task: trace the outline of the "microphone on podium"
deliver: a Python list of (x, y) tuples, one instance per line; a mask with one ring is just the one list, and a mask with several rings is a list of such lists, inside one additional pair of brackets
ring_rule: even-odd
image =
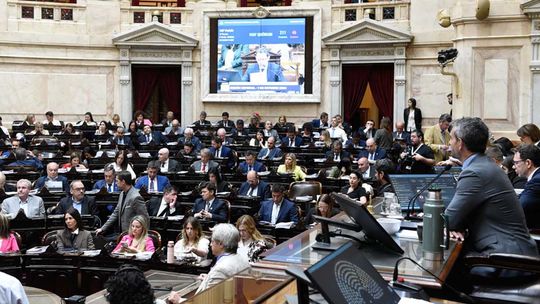
[(411, 216), (411, 213), (414, 209), (416, 199), (426, 190), (431, 186), (446, 172), (452, 168), (452, 164), (449, 164), (445, 166), (441, 172), (437, 174), (434, 178), (421, 189), (410, 199), (407, 205), (407, 211), (405, 219), (410, 220), (420, 220), (419, 218)]

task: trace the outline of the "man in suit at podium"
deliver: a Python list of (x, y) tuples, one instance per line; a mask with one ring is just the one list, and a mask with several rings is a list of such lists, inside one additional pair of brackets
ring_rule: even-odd
[(139, 178), (138, 179), (135, 185), (136, 189), (146, 188), (148, 193), (163, 192), (164, 188), (170, 184), (169, 179), (165, 176), (157, 174), (160, 166), (158, 161), (149, 161), (147, 168), (147, 175)]
[(201, 191), (201, 197), (196, 200), (193, 207), (193, 214), (195, 218), (208, 220), (218, 222), (227, 222), (228, 218), (228, 207), (225, 202), (215, 197), (216, 189), (214, 184), (208, 182), (203, 184)]
[(164, 217), (182, 215), (183, 213), (182, 207), (180, 202), (177, 202), (178, 189), (174, 186), (169, 185), (164, 188), (162, 198), (152, 196), (147, 205), (147, 211), (150, 216)]
[(113, 228), (114, 230), (113, 235), (117, 232), (128, 231), (131, 220), (135, 215), (140, 215), (148, 217), (148, 213), (145, 204), (144, 200), (139, 193), (139, 190), (134, 187), (130, 172), (122, 171), (116, 175), (116, 182), (121, 192), (116, 207), (105, 224), (96, 230), (96, 234), (100, 234)]
[[(251, 64), (248, 67), (245, 73), (242, 77), (242, 81), (255, 82), (280, 82), (284, 81), (284, 77), (282, 71), (281, 65), (271, 62), (269, 62), (270, 58), (269, 50), (265, 47), (260, 47), (256, 52), (256, 58), (257, 63)], [(262, 78), (257, 76), (262, 75)]]
[(284, 185), (276, 184), (272, 186), (271, 194), (273, 199), (262, 202), (259, 212), (259, 220), (268, 222), (274, 225), (281, 222), (291, 222), (298, 223), (298, 214), (297, 209), (295, 204), (284, 197), (285, 189)]
[(20, 179), (17, 183), (17, 194), (9, 198), (5, 199), (1, 205), (1, 212), (4, 214), (8, 214), (11, 218), (15, 218), (19, 212), (19, 210), (23, 210), (27, 218), (39, 217), (43, 217), (45, 213), (44, 203), (41, 197), (32, 195), (30, 195), (31, 186), (31, 182), (26, 179)]
[(95, 197), (85, 196), (85, 189), (84, 185), (81, 180), (73, 180), (70, 185), (70, 190), (71, 196), (64, 197), (60, 201), (54, 212), (56, 214), (65, 214), (68, 209), (72, 207), (78, 211), (82, 215), (98, 215), (98, 211), (97, 206), (95, 201)]
[(118, 192), (120, 191), (115, 181), (116, 173), (113, 166), (109, 165), (104, 168), (104, 179), (100, 180), (99, 180), (94, 184), (93, 189), (94, 190), (100, 190), (101, 188), (105, 188), (108, 193), (113, 193)]
[(271, 196), (270, 185), (263, 181), (261, 181), (256, 171), (248, 171), (246, 178), (246, 182), (242, 183), (238, 193), (238, 195), (254, 197), (260, 197), (264, 200), (269, 199)]
[(247, 174), (248, 171), (263, 172), (267, 170), (263, 163), (256, 161), (257, 156), (256, 152), (250, 150), (245, 153), (245, 161), (241, 163), (240, 163), (238, 168), (239, 172), (243, 174)]

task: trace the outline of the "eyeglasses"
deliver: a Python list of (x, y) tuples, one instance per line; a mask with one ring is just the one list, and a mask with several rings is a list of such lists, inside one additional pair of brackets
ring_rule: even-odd
[(519, 163), (525, 162), (525, 160), (514, 160), (514, 164), (517, 165)]

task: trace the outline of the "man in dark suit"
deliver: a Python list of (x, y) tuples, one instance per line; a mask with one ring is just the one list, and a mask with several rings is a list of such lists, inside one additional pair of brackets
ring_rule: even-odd
[(227, 146), (234, 144), (234, 139), (231, 137), (227, 136), (227, 132), (225, 128), (222, 127), (217, 130), (216, 135), (217, 137), (221, 138), (222, 142), (222, 145)]
[(214, 184), (208, 182), (203, 184), (201, 191), (201, 197), (196, 200), (193, 207), (193, 213), (195, 218), (203, 219), (208, 220), (219, 222), (227, 222), (228, 218), (228, 207), (225, 202), (215, 197), (216, 189)]
[(182, 215), (183, 213), (182, 207), (180, 202), (177, 202), (178, 189), (174, 186), (169, 185), (165, 187), (162, 198), (152, 196), (147, 205), (147, 211), (150, 216), (164, 217)]
[(134, 188), (140, 189), (144, 187), (148, 193), (163, 192), (164, 188), (170, 184), (169, 179), (165, 176), (159, 175), (157, 174), (160, 166), (158, 161), (149, 161), (147, 168), (147, 175), (142, 177), (138, 178)]
[(222, 145), (222, 139), (219, 137), (213, 137), (211, 143), (212, 147), (210, 148), (210, 152), (214, 157), (214, 159), (223, 159), (224, 161), (222, 165), (226, 165), (227, 168), (231, 169), (235, 164), (235, 157), (231, 148)]
[(166, 118), (164, 118), (161, 122), (164, 128), (171, 127), (174, 119), (174, 113), (172, 111), (168, 111), (166, 114)]
[(125, 136), (125, 129), (122, 127), (118, 127), (116, 130), (115, 135), (112, 140), (112, 141), (118, 145), (124, 145), (132, 149), (134, 148), (133, 142), (129, 136)]
[(171, 126), (165, 128), (164, 132), (166, 139), (167, 137), (168, 142), (175, 142), (179, 140), (180, 136), (182, 136), (184, 132), (184, 130), (180, 125), (179, 121), (175, 118), (172, 122)]
[(367, 158), (365, 157), (360, 157), (357, 162), (358, 166), (358, 170), (362, 175), (362, 179), (365, 181), (373, 181), (375, 176), (375, 170), (370, 164)]
[(350, 153), (347, 151), (343, 150), (343, 143), (339, 140), (335, 140), (332, 145), (332, 149), (333, 150), (327, 151), (325, 155), (328, 162), (339, 162), (344, 159), (346, 158), (350, 158)]
[(523, 190), (519, 196), (519, 200), (524, 211), (527, 223), (528, 229), (536, 229), (540, 228), (540, 148), (533, 144), (522, 144), (513, 156), (515, 172), (521, 177), (527, 178), (527, 182)]
[(250, 64), (247, 69), (245, 73), (242, 77), (242, 81), (253, 81), (251, 73), (263, 73), (263, 75), (266, 75), (266, 81), (271, 82), (279, 82), (284, 81), (284, 78), (281, 66), (277, 63), (269, 62), (270, 58), (269, 50), (265, 47), (260, 47), (256, 53), (256, 59), (257, 63)]
[(59, 176), (58, 173), (59, 165), (55, 162), (50, 162), (47, 166), (47, 176), (43, 176), (37, 179), (34, 186), (34, 189), (40, 189), (44, 187), (44, 186), (49, 188), (52, 187), (52, 183), (56, 183), (57, 182), (61, 183), (64, 192), (69, 193), (69, 187), (68, 183), (67, 178), (63, 176)]
[(192, 170), (196, 172), (203, 173), (207, 173), (210, 168), (219, 167), (219, 163), (215, 162), (216, 161), (211, 160), (213, 154), (209, 151), (211, 150), (204, 148), (206, 149), (202, 149), (200, 154), (201, 158), (200, 160), (194, 162), (191, 166)]
[(282, 222), (291, 222), (298, 223), (298, 214), (296, 206), (294, 203), (284, 198), (285, 186), (278, 184), (272, 185), (272, 199), (262, 202), (259, 212), (259, 220), (268, 222), (272, 224), (276, 224)]
[(294, 126), (289, 126), (287, 129), (287, 134), (286, 136), (282, 138), (281, 143), (282, 141), (282, 147), (300, 147), (302, 144), (302, 138), (299, 136), (297, 136), (296, 131)]
[(247, 174), (248, 171), (263, 172), (267, 170), (265, 166), (260, 162), (256, 161), (257, 155), (257, 153), (251, 150), (250, 150), (246, 152), (245, 157), (245, 161), (239, 164), (238, 169), (239, 172), (243, 174)]
[(220, 121), (218, 121), (218, 127), (223, 128), (227, 128), (231, 129), (235, 128), (235, 126), (234, 121), (230, 120), (229, 119), (229, 113), (227, 112), (223, 112), (222, 115), (222, 120)]
[(374, 121), (372, 120), (367, 120), (365, 125), (364, 127), (359, 129), (358, 132), (362, 133), (364, 138), (369, 139), (374, 137), (377, 130), (377, 129), (374, 128)]
[(151, 126), (147, 125), (145, 125), (143, 129), (143, 134), (138, 137), (138, 139), (139, 143), (144, 144), (150, 144), (161, 145), (167, 142), (162, 133), (157, 131), (152, 131)]
[(197, 153), (201, 150), (203, 145), (198, 137), (194, 136), (194, 132), (192, 128), (186, 128), (184, 131), (184, 136), (179, 139), (179, 145), (183, 145), (187, 143), (191, 143), (194, 147), (196, 153)]
[[(530, 236), (525, 223), (525, 216), (510, 181), (504, 172), (484, 154), (489, 137), (489, 129), (480, 118), (466, 118), (455, 120), (451, 134), (450, 144), (453, 157), (457, 158), (463, 163), (461, 175), (459, 175), (455, 194), (445, 211), (448, 221), (451, 237), (464, 242), (462, 254), (485, 255), (492, 253), (505, 253), (538, 256), (536, 243)], [(495, 279), (500, 275), (491, 268), (481, 267), (472, 270), (475, 275), (487, 276)], [(455, 279), (463, 281), (463, 276)], [(505, 275), (512, 275), (506, 272)]]
[(135, 215), (140, 215), (148, 217), (148, 213), (145, 204), (144, 200), (137, 189), (132, 186), (133, 184), (130, 173), (126, 171), (120, 171), (116, 177), (116, 182), (122, 192), (120, 193), (118, 203), (106, 223), (95, 231), (97, 235), (109, 230), (114, 229), (113, 235), (123, 231), (128, 231), (131, 220)]
[(322, 112), (320, 116), (320, 119), (316, 119), (312, 120), (312, 124), (314, 128), (329, 128), (330, 126), (328, 119), (329, 117), (328, 113), (324, 112)]
[(176, 160), (170, 158), (169, 155), (169, 150), (166, 148), (162, 148), (158, 151), (158, 155), (159, 169), (161, 173), (172, 173), (177, 172), (181, 170), (180, 165)]
[(33, 167), (38, 171), (44, 170), (43, 169), (43, 165), (41, 161), (30, 151), (29, 151), (24, 148), (19, 147), (19, 148), (14, 149), (14, 153), (16, 161), (11, 163), (6, 166), (8, 170), (10, 168), (8, 167), (19, 166), (28, 166)]
[(246, 178), (246, 182), (242, 183), (238, 193), (239, 195), (256, 197), (260, 197), (264, 200), (269, 199), (271, 196), (270, 185), (265, 182), (260, 180), (258, 175), (256, 171), (248, 171)]
[(114, 169), (114, 166), (110, 165), (109, 165), (105, 167), (104, 172), (104, 179), (100, 180), (99, 180), (94, 184), (93, 189), (94, 190), (101, 190), (99, 189), (104, 188), (106, 189), (108, 193), (113, 193), (118, 192), (120, 191), (115, 181), (116, 173)]
[(385, 150), (378, 147), (373, 138), (371, 138), (366, 141), (366, 149), (360, 151), (358, 158), (365, 157), (367, 158), (370, 163), (370, 164), (374, 164), (376, 160), (382, 159), (386, 158), (386, 154)]
[(97, 205), (96, 205), (94, 197), (85, 196), (85, 189), (84, 185), (81, 180), (73, 180), (70, 185), (70, 190), (71, 196), (64, 197), (60, 201), (54, 212), (56, 214), (65, 214), (68, 209), (72, 207), (76, 209), (82, 215), (98, 215)]
[(276, 139), (273, 137), (269, 137), (267, 141), (267, 148), (263, 148), (259, 151), (257, 159), (267, 159), (271, 160), (280, 159), (282, 156), (282, 152), (280, 148), (276, 147), (275, 146)]
[(193, 125), (196, 127), (202, 127), (207, 126), (205, 127), (211, 126), (211, 122), (207, 120), (206, 121), (207, 114), (205, 111), (201, 111), (200, 114), (200, 119), (194, 122)]
[(404, 130), (405, 126), (403, 122), (399, 121), (395, 123), (396, 131), (393, 132), (392, 135), (394, 141), (399, 140), (397, 141), (402, 141), (408, 145), (410, 145), (411, 144), (410, 139), (410, 133)]

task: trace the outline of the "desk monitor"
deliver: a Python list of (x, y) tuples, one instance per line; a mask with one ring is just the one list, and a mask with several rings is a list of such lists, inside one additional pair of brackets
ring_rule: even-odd
[[(392, 175), (389, 176), (396, 194), (402, 210), (407, 210), (408, 203), (413, 196), (436, 176), (436, 174), (410, 174)], [(432, 187), (441, 188), (442, 198), (446, 208), (454, 196), (457, 184), (454, 174), (449, 173), (445, 173), (434, 183)], [(424, 194), (428, 192), (427, 189), (423, 194), (418, 197), (415, 203), (415, 210), (422, 209), (425, 199)]]
[(401, 300), (399, 296), (370, 263), (351, 242), (345, 244), (338, 249), (307, 269), (305, 272), (313, 285), (321, 292), (328, 303), (386, 303), (388, 304), (397, 303)]
[(351, 199), (345, 194), (332, 193), (331, 195), (345, 213), (354, 220), (356, 224), (361, 225), (365, 234), (368, 238), (379, 242), (389, 249), (400, 254), (404, 254), (404, 251), (384, 229), (370, 213), (356, 201)]

